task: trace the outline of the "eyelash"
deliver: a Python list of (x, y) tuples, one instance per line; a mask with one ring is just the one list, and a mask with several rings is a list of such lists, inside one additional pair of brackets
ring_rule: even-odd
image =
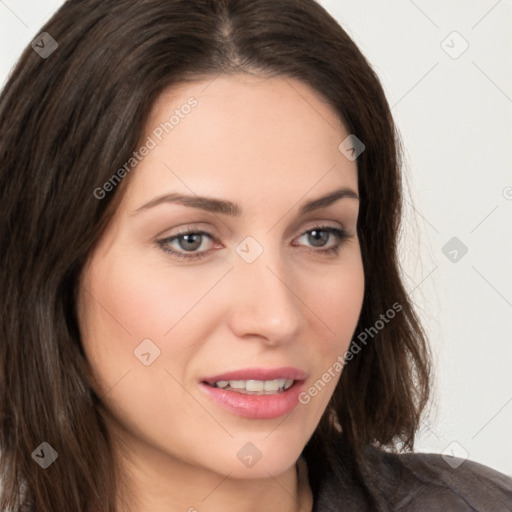
[[(189, 230), (180, 232), (170, 237), (156, 241), (164, 252), (183, 259), (192, 260), (198, 259), (206, 256), (209, 251), (205, 251), (197, 253), (183, 253), (170, 249), (167, 244), (184, 236), (193, 234), (198, 235), (205, 235), (210, 238), (215, 242), (219, 241), (209, 232), (201, 230)], [(333, 254), (337, 255), (341, 244), (351, 236), (343, 229), (337, 228), (330, 226), (323, 226), (319, 225), (311, 227), (300, 235), (301, 237), (313, 231), (323, 231), (334, 235), (337, 240), (337, 244), (327, 249), (309, 249), (308, 252), (315, 253), (319, 253), (326, 256)]]

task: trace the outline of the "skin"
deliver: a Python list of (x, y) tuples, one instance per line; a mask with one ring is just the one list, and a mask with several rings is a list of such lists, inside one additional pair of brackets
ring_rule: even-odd
[[(364, 276), (357, 232), (358, 198), (342, 198), (327, 207), (298, 216), (300, 205), (343, 186), (358, 193), (356, 162), (348, 160), (337, 147), (349, 135), (336, 113), (309, 85), (284, 77), (263, 78), (240, 74), (219, 76), (176, 86), (159, 97), (151, 112), (142, 141), (192, 95), (199, 103), (138, 165), (127, 179), (122, 202), (82, 272), (78, 310), (84, 350), (94, 373), (127, 490), (120, 496), (121, 510), (153, 511), (240, 511), (311, 511), (312, 495), (307, 478), (297, 479), (295, 464), (321, 418), (338, 381), (339, 373), (307, 405), (299, 404), (289, 416), (263, 420), (242, 417), (220, 407), (201, 391), (198, 383), (205, 377), (245, 367), (294, 366), (307, 372), (306, 390), (348, 349), (362, 307)], [(137, 211), (142, 205), (165, 193), (175, 192), (214, 197), (237, 203), (243, 212), (237, 218), (170, 202)], [(208, 230), (217, 240), (205, 238), (195, 253), (205, 252), (205, 257), (189, 261), (166, 253), (156, 241), (172, 236), (180, 229)], [(337, 254), (322, 254), (319, 250), (339, 244), (332, 233), (320, 246), (305, 232), (318, 224), (346, 229), (350, 237), (341, 242)], [(147, 367), (133, 354), (137, 346), (148, 337), (160, 349), (160, 356)], [(234, 250), (249, 235), (263, 248), (263, 253), (249, 265)], [(257, 447), (262, 457), (252, 468), (242, 464), (236, 454), (248, 441)], [(187, 254), (183, 238), (167, 244), (174, 250)]]

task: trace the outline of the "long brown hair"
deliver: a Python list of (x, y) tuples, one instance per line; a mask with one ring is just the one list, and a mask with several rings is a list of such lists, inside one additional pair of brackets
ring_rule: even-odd
[[(100, 200), (92, 193), (131, 157), (144, 130), (146, 118), (157, 96), (170, 86), (197, 78), (244, 71), (265, 76), (280, 75), (296, 78), (310, 85), (333, 107), (349, 131), (364, 143), (365, 149), (358, 159), (360, 210), (358, 224), (366, 286), (363, 304), (356, 334), (370, 328), (396, 302), (402, 310), (346, 365), (330, 403), (306, 449), (315, 448), (335, 470), (335, 449), (340, 440), (335, 421), (341, 425), (343, 439), (357, 455), (366, 444), (412, 448), (420, 416), (429, 396), (430, 362), (425, 336), (402, 283), (397, 260), (397, 241), (401, 210), (400, 147), (390, 110), (377, 76), (348, 35), (324, 9), (312, 0), (68, 0), (42, 29), (59, 44), (52, 54), (43, 56), (30, 46), (24, 51), (0, 96), (0, 244), (1, 248), (0, 433), (0, 509), (10, 511), (30, 502), (38, 511), (99, 510), (114, 512), (118, 485), (113, 451), (89, 376), (90, 370), (82, 349), (75, 308), (78, 281), (82, 268), (121, 200), (124, 182)], [(58, 462), (42, 471), (30, 455), (44, 441), (58, 452)]]

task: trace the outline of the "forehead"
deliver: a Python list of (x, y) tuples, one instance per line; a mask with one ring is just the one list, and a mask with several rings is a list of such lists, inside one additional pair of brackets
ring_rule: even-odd
[(128, 193), (135, 202), (166, 189), (199, 194), (206, 191), (212, 195), (237, 197), (263, 195), (269, 198), (275, 193), (284, 191), (293, 198), (298, 198), (314, 188), (313, 195), (336, 186), (350, 186), (357, 191), (357, 164), (345, 157), (338, 148), (340, 144), (349, 134), (334, 109), (313, 89), (298, 80), (282, 76), (266, 78), (237, 74), (216, 76), (174, 86), (160, 95), (154, 104), (148, 118), (141, 143), (154, 146), (136, 167)]

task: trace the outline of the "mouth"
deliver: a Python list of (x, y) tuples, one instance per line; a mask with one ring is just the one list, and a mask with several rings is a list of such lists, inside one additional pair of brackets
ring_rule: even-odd
[(220, 380), (211, 384), (204, 382), (207, 385), (212, 387), (249, 395), (272, 395), (281, 393), (290, 388), (296, 381), (293, 379), (278, 378), (280, 379), (266, 380)]
[(237, 415), (255, 419), (269, 419), (278, 417), (290, 412), (297, 406), (299, 393), (303, 390), (307, 374), (295, 368), (266, 369), (252, 368), (253, 369), (240, 370), (206, 378), (199, 383), (202, 390), (218, 405)]

